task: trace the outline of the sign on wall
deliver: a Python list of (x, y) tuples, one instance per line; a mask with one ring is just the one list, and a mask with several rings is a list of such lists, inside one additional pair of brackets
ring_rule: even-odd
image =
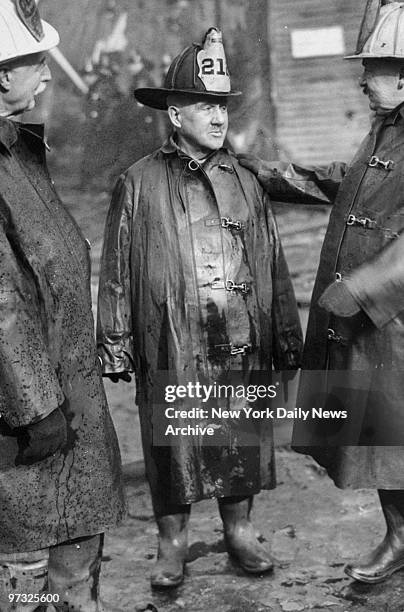
[(305, 29), (296, 29), (291, 31), (292, 58), (304, 58), (324, 56), (343, 55), (345, 51), (344, 31), (342, 26), (333, 26), (332, 27)]

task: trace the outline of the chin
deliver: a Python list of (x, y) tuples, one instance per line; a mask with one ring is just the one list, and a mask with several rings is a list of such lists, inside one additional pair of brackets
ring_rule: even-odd
[(393, 109), (390, 108), (376, 107), (373, 109), (376, 115), (381, 116), (387, 115), (391, 113)]
[(11, 115), (15, 116), (19, 116), (34, 109), (35, 105), (35, 101), (33, 104), (31, 103), (24, 105), (26, 106), (16, 107), (11, 113)]
[(211, 142), (209, 148), (212, 150), (218, 150), (223, 147), (224, 140), (217, 141), (216, 139)]

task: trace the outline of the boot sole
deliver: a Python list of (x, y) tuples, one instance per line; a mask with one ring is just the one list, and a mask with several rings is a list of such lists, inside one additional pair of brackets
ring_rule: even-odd
[(404, 568), (404, 560), (392, 565), (388, 570), (387, 570), (382, 574), (371, 576), (365, 576), (361, 574), (356, 572), (354, 568), (344, 568), (344, 572), (350, 577), (359, 582), (370, 584), (374, 584), (382, 582), (388, 578), (394, 573)]
[(274, 567), (273, 566), (269, 566), (264, 568), (255, 568), (247, 566), (239, 562), (238, 563), (239, 567), (245, 572), (249, 574), (255, 575), (266, 574), (272, 573), (274, 571)]
[(268, 565), (263, 567), (255, 566), (250, 566), (246, 564), (238, 557), (228, 552), (228, 556), (233, 563), (239, 567), (244, 571), (249, 574), (256, 574), (256, 575), (273, 572), (275, 566), (271, 563), (268, 563)]
[(184, 581), (185, 561), (182, 566), (182, 573), (179, 572), (176, 574), (167, 575), (163, 572), (160, 573), (156, 572), (157, 573), (152, 572), (150, 579), (150, 583), (152, 588), (159, 589), (168, 589), (178, 587)]
[(162, 590), (173, 588), (175, 588), (179, 586), (183, 583), (184, 579), (184, 575), (182, 575), (177, 578), (173, 579), (161, 580), (156, 579), (151, 579), (150, 583), (153, 589)]

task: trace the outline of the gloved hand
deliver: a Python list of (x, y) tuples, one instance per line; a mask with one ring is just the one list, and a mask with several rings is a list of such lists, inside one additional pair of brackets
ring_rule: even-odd
[(122, 371), (124, 372), (114, 373), (103, 373), (103, 377), (108, 378), (114, 383), (118, 383), (120, 381), (118, 380), (123, 380), (125, 382), (131, 382), (132, 379), (130, 374), (128, 373), (130, 372)]
[(253, 155), (245, 153), (241, 153), (237, 155), (238, 162), (245, 167), (255, 174), (258, 177), (262, 164), (261, 159)]
[(64, 415), (61, 409), (57, 408), (46, 417), (39, 421), (30, 425), (14, 429), (14, 436), (17, 437), (17, 441), (19, 450), (15, 460), (15, 465), (31, 465), (37, 462), (41, 461), (54, 454), (64, 446), (67, 441), (67, 423)]
[(319, 306), (320, 306), (329, 312), (340, 317), (350, 317), (358, 313), (361, 309), (349, 290), (347, 284), (343, 281), (334, 281), (323, 293), (318, 302)]

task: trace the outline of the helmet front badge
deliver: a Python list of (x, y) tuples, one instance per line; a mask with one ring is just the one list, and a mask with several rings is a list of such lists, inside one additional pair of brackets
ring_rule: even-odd
[(16, 0), (16, 8), (18, 15), (20, 19), (24, 24), (37, 41), (40, 42), (44, 37), (44, 33), (40, 17), (35, 0)]

